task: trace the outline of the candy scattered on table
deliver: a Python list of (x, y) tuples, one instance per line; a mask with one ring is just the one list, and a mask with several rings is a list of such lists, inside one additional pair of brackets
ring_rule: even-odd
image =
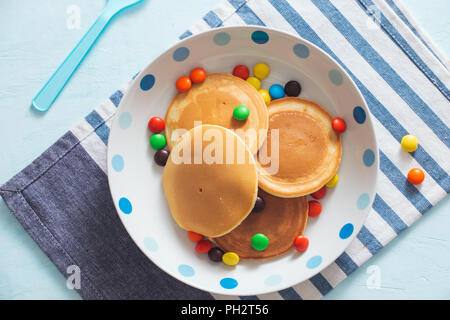
[(243, 80), (247, 80), (247, 77), (248, 79), (250, 73), (248, 68), (246, 66), (242, 65), (237, 65), (233, 70), (232, 74), (235, 76), (236, 76), (243, 79)]
[(308, 203), (308, 216), (311, 217), (315, 217), (319, 216), (322, 210), (322, 208), (321, 203), (315, 200), (310, 200)]
[(198, 242), (202, 240), (203, 240), (204, 236), (198, 233), (196, 233), (192, 231), (188, 231), (188, 236), (190, 240), (194, 242)]
[(190, 78), (185, 76), (183, 76), (179, 78), (178, 79), (176, 82), (176, 87), (179, 92), (186, 92), (191, 89), (192, 82)]
[(207, 75), (206, 71), (202, 68), (195, 68), (191, 71), (190, 76), (190, 78), (193, 83), (200, 83), (204, 81), (206, 79)]
[(236, 253), (232, 252), (226, 252), (222, 257), (222, 261), (227, 265), (233, 266), (238, 264), (239, 262), (239, 257)]
[(153, 117), (149, 120), (148, 125), (148, 127), (151, 132), (155, 133), (159, 133), (163, 131), (165, 127), (165, 124), (163, 119), (159, 117)]
[(268, 65), (264, 63), (258, 63), (254, 66), (253, 71), (254, 76), (258, 78), (259, 79), (264, 79), (269, 75), (270, 71), (270, 69)]
[(233, 112), (233, 115), (236, 120), (241, 120), (239, 121), (246, 120), (248, 117), (250, 112), (248, 108), (249, 107), (247, 107), (243, 105), (240, 105), (236, 107)]
[(150, 144), (153, 149), (158, 150), (162, 149), (165, 147), (166, 143), (166, 139), (164, 135), (165, 134), (157, 133), (155, 134), (153, 134), (150, 139)]
[(217, 247), (214, 247), (208, 251), (208, 256), (210, 260), (214, 262), (218, 262), (222, 261), (222, 258), (224, 254), (224, 251)]
[(283, 98), (285, 94), (284, 89), (281, 85), (277, 84), (272, 84), (269, 89), (269, 93), (272, 99), (278, 99)]
[(408, 173), (408, 174), (407, 178), (410, 183), (415, 185), (420, 184), (424, 181), (425, 176), (423, 171), (421, 169), (417, 168), (412, 168)]
[(409, 152), (413, 152), (417, 149), (418, 145), (418, 140), (414, 135), (408, 134), (403, 137), (401, 141), (401, 146), (405, 151)]
[(291, 97), (297, 97), (300, 95), (301, 91), (301, 87), (300, 83), (294, 80), (289, 80), (285, 85), (284, 89), (286, 96)]
[(270, 103), (271, 101), (271, 99), (269, 91), (265, 89), (262, 89), (258, 91), (261, 95), (266, 104)]
[(337, 117), (332, 120), (332, 127), (336, 132), (341, 133), (345, 131), (346, 129), (346, 124), (344, 120), (341, 118)]
[(299, 252), (305, 252), (307, 249), (309, 245), (309, 241), (308, 238), (302, 235), (300, 235), (296, 237), (294, 241), (294, 245), (295, 249)]
[(259, 90), (261, 86), (261, 82), (258, 78), (251, 76), (253, 77), (249, 77), (246, 81), (252, 85), (257, 90)]
[(265, 207), (265, 202), (263, 198), (259, 196), (257, 196), (254, 207), (252, 211), (252, 212), (257, 213), (263, 211)]
[(332, 179), (326, 184), (326, 187), (335, 187), (338, 182), (339, 178), (338, 174), (336, 173)]
[(162, 149), (155, 152), (154, 159), (155, 163), (160, 166), (165, 166), (169, 157), (170, 154), (169, 150), (165, 149)]
[(315, 199), (321, 199), (325, 197), (326, 193), (327, 189), (326, 191), (326, 186), (323, 186), (322, 188), (315, 192), (310, 195)]
[(209, 252), (212, 247), (212, 245), (210, 241), (206, 240), (201, 240), (197, 242), (195, 249), (198, 253), (205, 253)]
[(252, 247), (256, 250), (261, 251), (266, 249), (269, 244), (269, 239), (265, 235), (261, 233), (258, 233), (254, 235), (251, 240)]

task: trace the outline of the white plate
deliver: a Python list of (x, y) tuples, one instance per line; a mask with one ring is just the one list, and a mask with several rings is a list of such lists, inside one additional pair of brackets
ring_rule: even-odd
[[(237, 295), (256, 295), (287, 288), (312, 277), (338, 258), (361, 228), (374, 199), (378, 162), (378, 150), (372, 125), (367, 106), (355, 84), (348, 75), (330, 56), (314, 45), (300, 38), (272, 29), (248, 26), (216, 29), (187, 38), (165, 52), (144, 69), (136, 78), (121, 102), (109, 136), (108, 159), (108, 174), (111, 193), (120, 218), (129, 234), (144, 254), (163, 270), (178, 279), (194, 287), (215, 293)], [(207, 254), (198, 254), (194, 249), (194, 243), (189, 240), (185, 231), (178, 227), (173, 220), (163, 193), (161, 180), (163, 168), (156, 165), (153, 159), (154, 152), (149, 145), (150, 132), (147, 128), (147, 121), (155, 115), (164, 118), (167, 107), (176, 92), (175, 83), (181, 75), (188, 75), (191, 69), (201, 66), (209, 73), (216, 72), (231, 73), (235, 65), (242, 64), (250, 67), (259, 62), (266, 62), (271, 68), (270, 76), (262, 81), (262, 88), (266, 88), (275, 83), (285, 84), (288, 80), (298, 80), (302, 86), (301, 98), (312, 100), (323, 106), (331, 115), (345, 118), (348, 127), (343, 136), (343, 154), (339, 174), (339, 184), (334, 188), (329, 188), (326, 197), (321, 200), (323, 211), (319, 217), (309, 219), (305, 233), (310, 241), (309, 249), (302, 255), (293, 249), (278, 258), (262, 261), (242, 261), (235, 267), (209, 261)]]

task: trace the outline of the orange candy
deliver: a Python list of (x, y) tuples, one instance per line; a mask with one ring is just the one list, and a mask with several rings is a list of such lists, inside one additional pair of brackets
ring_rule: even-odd
[(207, 74), (205, 70), (202, 68), (195, 68), (191, 71), (190, 75), (190, 79), (195, 83), (199, 83), (203, 82), (206, 78)]
[(191, 88), (192, 82), (190, 78), (185, 76), (181, 76), (176, 82), (176, 87), (179, 92), (185, 92), (189, 90)]
[(322, 206), (321, 206), (320, 202), (319, 202), (315, 200), (312, 200), (308, 202), (308, 216), (311, 217), (315, 217), (319, 216), (322, 210)]
[(412, 168), (408, 173), (408, 174), (407, 178), (410, 183), (415, 185), (420, 184), (422, 183), (425, 177), (424, 173), (421, 169), (417, 168)]
[(190, 240), (194, 242), (198, 242), (203, 239), (204, 236), (200, 234), (196, 233), (192, 231), (188, 231), (188, 236)]
[(309, 239), (306, 237), (302, 235), (298, 235), (295, 239), (294, 241), (294, 245), (295, 249), (299, 252), (302, 252), (306, 251), (309, 245)]

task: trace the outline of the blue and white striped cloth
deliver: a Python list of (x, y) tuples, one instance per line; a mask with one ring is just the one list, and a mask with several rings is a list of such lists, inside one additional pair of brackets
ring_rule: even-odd
[[(308, 280), (282, 291), (252, 297), (234, 297), (238, 299), (319, 299), (326, 294), (450, 192), (450, 102), (450, 78), (445, 59), (414, 23), (397, 0), (225, 0), (182, 35), (181, 39), (215, 27), (251, 24), (272, 27), (298, 35), (315, 44), (332, 56), (351, 75), (367, 102), (372, 115), (379, 145), (380, 167), (377, 184), (377, 192), (372, 209), (361, 231), (341, 256), (322, 272)], [(60, 184), (53, 186), (47, 176), (84, 176), (72, 178), (76, 188), (88, 188), (85, 194), (96, 192), (98, 197), (107, 192), (106, 165), (106, 151), (110, 125), (122, 96), (127, 90), (126, 85), (107, 100), (34, 162), (2, 187), (1, 192), (11, 210), (63, 273), (69, 263), (78, 264), (82, 270), (87, 270), (89, 285), (79, 290), (83, 298), (106, 298), (211, 298), (222, 299), (231, 297), (200, 292), (174, 281), (140, 255), (137, 248), (131, 253), (110, 252), (112, 261), (99, 260), (94, 250), (103, 251), (112, 244), (100, 239), (95, 247), (79, 238), (89, 237), (90, 224), (77, 216), (77, 223), (86, 225), (81, 235), (75, 235), (53, 221), (52, 207), (46, 202), (57, 203), (71, 201), (73, 185)], [(107, 209), (97, 208), (94, 204), (83, 206), (83, 201), (97, 201), (87, 195), (77, 203), (78, 211), (89, 210), (114, 220), (106, 227), (96, 225), (92, 230), (107, 234), (109, 230), (101, 230), (120, 221), (110, 216), (115, 214), (109, 195), (104, 195), (103, 204)], [(408, 133), (416, 135), (421, 143), (414, 153), (399, 152), (401, 138)], [(422, 168), (428, 177), (418, 188), (406, 182), (407, 170), (413, 167)], [(30, 188), (37, 182), (48, 190), (56, 191), (52, 199), (37, 199), (38, 188)], [(121, 265), (125, 256), (133, 261), (126, 271)], [(40, 216), (40, 222), (33, 222), (24, 211)], [(69, 164), (59, 165), (63, 160), (72, 157)], [(121, 241), (131, 248), (128, 238)], [(114, 283), (119, 278), (122, 285)], [(116, 234), (125, 231), (116, 229)]]

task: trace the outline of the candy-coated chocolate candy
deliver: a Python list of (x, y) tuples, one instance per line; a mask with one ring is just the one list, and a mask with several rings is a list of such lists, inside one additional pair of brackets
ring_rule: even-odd
[(191, 88), (192, 82), (190, 78), (185, 76), (181, 76), (176, 82), (176, 87), (179, 92), (185, 92), (189, 90)]
[(285, 94), (284, 89), (281, 85), (277, 84), (273, 84), (269, 89), (269, 93), (273, 100), (274, 99), (278, 99), (283, 98)]
[(315, 192), (310, 195), (315, 199), (323, 199), (321, 198), (325, 197), (326, 193), (326, 186), (323, 186), (322, 188)]
[(157, 134), (153, 134), (150, 139), (150, 144), (153, 149), (158, 150), (162, 149), (165, 147), (166, 143), (166, 139), (164, 135), (160, 133), (155, 133)]
[(188, 236), (190, 240), (194, 242), (198, 242), (202, 240), (204, 237), (203, 235), (196, 233), (192, 231), (188, 231)]
[(205, 253), (209, 252), (209, 251), (212, 247), (212, 245), (210, 241), (206, 240), (199, 240), (196, 245), (195, 250), (200, 253)]
[(271, 99), (269, 91), (264, 89), (262, 89), (258, 91), (261, 95), (266, 104), (270, 103), (271, 101)]
[(305, 252), (307, 249), (309, 245), (309, 241), (308, 238), (302, 235), (300, 235), (296, 237), (294, 241), (294, 245), (295, 249), (299, 252)]
[(258, 78), (259, 79), (264, 79), (269, 75), (270, 71), (270, 69), (268, 65), (264, 63), (258, 63), (254, 66), (253, 71), (254, 76)]
[(336, 132), (341, 133), (345, 131), (346, 129), (346, 124), (344, 120), (341, 118), (337, 117), (332, 120), (332, 127)]
[(308, 203), (308, 216), (311, 217), (316, 217), (321, 214), (322, 208), (321, 203), (315, 200), (310, 200)]
[(192, 82), (196, 83), (200, 83), (204, 81), (206, 79), (207, 75), (206, 71), (202, 68), (195, 68), (191, 71), (190, 76), (190, 78)]
[(233, 112), (233, 115), (236, 120), (246, 120), (248, 117), (250, 112), (248, 108), (249, 107), (247, 107), (243, 105), (240, 105), (236, 107)]
[(166, 149), (162, 149), (155, 152), (154, 159), (155, 163), (160, 166), (165, 166), (167, 161), (170, 154), (170, 151)]
[(265, 249), (266, 249), (269, 244), (269, 239), (265, 235), (261, 233), (258, 233), (254, 235), (251, 240), (252, 247), (256, 250), (261, 251)]
[(224, 251), (217, 247), (214, 247), (208, 251), (208, 256), (210, 260), (214, 262), (218, 262), (222, 261), (222, 258), (224, 254)]
[(408, 177), (407, 175), (408, 180), (410, 183), (415, 185), (420, 184), (424, 181), (425, 176), (423, 171), (421, 169), (417, 168), (412, 168), (408, 173)]
[(253, 212), (261, 212), (265, 207), (265, 202), (263, 198), (259, 196), (257, 196), (254, 207), (252, 211)]
[(232, 252), (226, 252), (222, 257), (222, 261), (226, 264), (232, 266), (237, 265), (239, 262), (239, 257), (236, 253)]
[(249, 70), (246, 66), (242, 65), (237, 65), (233, 70), (233, 75), (243, 79), (243, 80), (247, 80), (247, 79), (249, 76)]
[(401, 141), (401, 146), (405, 151), (409, 152), (413, 152), (417, 149), (418, 145), (418, 140), (414, 135), (408, 134), (403, 137)]
[(300, 95), (301, 91), (301, 87), (300, 83), (294, 80), (289, 80), (285, 85), (284, 90), (287, 96), (292, 97), (296, 97)]
[(149, 120), (148, 125), (149, 130), (155, 133), (159, 133), (163, 131), (165, 127), (165, 124), (163, 119), (159, 117), (153, 117)]
[(332, 187), (336, 186), (336, 185), (338, 182), (339, 178), (337, 172), (334, 177), (326, 184), (326, 187)]
[(251, 84), (252, 86), (256, 88), (256, 90), (259, 90), (261, 86), (261, 82), (258, 78), (254, 77), (249, 77), (247, 80), (247, 82)]

